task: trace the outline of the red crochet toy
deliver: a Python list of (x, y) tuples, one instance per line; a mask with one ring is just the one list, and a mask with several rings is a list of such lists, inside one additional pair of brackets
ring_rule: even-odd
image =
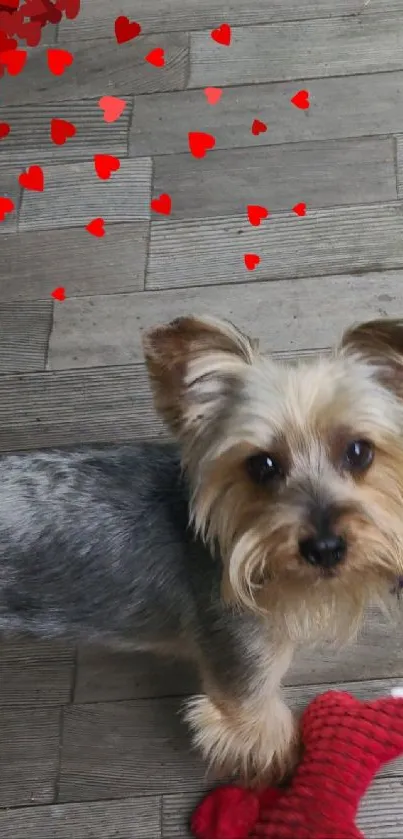
[(196, 839), (304, 839), (365, 839), (354, 823), (359, 803), (379, 767), (403, 753), (403, 698), (385, 698), (369, 702), (360, 702), (347, 693), (329, 691), (319, 696), (308, 706), (301, 720), (304, 755), (291, 784), (286, 790), (266, 789), (259, 793), (236, 786), (219, 787), (209, 794), (196, 810), (192, 819), (191, 828)]

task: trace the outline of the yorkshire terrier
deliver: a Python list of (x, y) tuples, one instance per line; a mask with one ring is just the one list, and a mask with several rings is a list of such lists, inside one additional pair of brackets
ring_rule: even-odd
[(375, 321), (350, 329), (332, 355), (288, 365), (259, 354), (258, 346), (232, 325), (209, 318), (186, 317), (149, 331), (143, 343), (157, 410), (178, 442), (174, 446), (157, 442), (4, 455), (0, 459), (0, 633), (21, 632), (49, 638), (60, 636), (188, 657), (197, 663), (204, 693), (189, 700), (186, 715), (197, 743), (209, 762), (250, 781), (284, 776), (292, 766), (298, 750), (297, 725), (281, 694), (281, 681), (300, 645), (327, 640), (342, 642), (355, 636), (368, 604), (389, 602), (391, 590), (403, 572), (403, 321)]

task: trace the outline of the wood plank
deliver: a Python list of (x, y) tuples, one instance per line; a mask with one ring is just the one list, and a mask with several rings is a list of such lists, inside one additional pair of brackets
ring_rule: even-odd
[(379, 613), (374, 610), (369, 615), (356, 643), (337, 650), (332, 644), (319, 645), (315, 649), (299, 651), (285, 680), (287, 685), (305, 685), (313, 683), (326, 683), (387, 678), (392, 676), (403, 681), (403, 630), (401, 622), (396, 625), (388, 621)]
[(190, 313), (203, 314), (213, 311), (216, 316), (230, 319), (246, 332), (258, 338), (263, 352), (298, 352), (329, 347), (336, 343), (352, 318), (358, 321), (381, 316), (398, 316), (403, 308), (403, 289), (400, 270), (385, 272), (326, 276), (322, 278), (301, 278), (297, 283), (293, 280), (249, 283), (245, 282), (232, 286), (224, 285), (187, 288), (179, 296), (175, 290), (129, 294), (99, 295), (95, 297), (67, 299), (62, 306), (55, 306), (52, 332), (49, 344), (48, 367), (53, 370), (143, 363), (141, 332), (158, 323), (165, 322)]
[(0, 755), (0, 807), (9, 807), (45, 804), (53, 801), (58, 768), (59, 750), (60, 710), (55, 708), (28, 708), (21, 710), (2, 708), (0, 716), (0, 740), (1, 744)]
[[(252, 0), (247, 5), (241, 0), (206, 0), (202, 3), (197, 0), (170, 0), (168, 5), (165, 0), (137, 0), (134, 14), (132, 0), (116, 0), (112, 7), (108, 0), (86, 0), (77, 19), (72, 21), (63, 20), (60, 25), (60, 37), (65, 41), (75, 42), (78, 40), (105, 37), (112, 37), (116, 16), (124, 15), (141, 23), (143, 32), (187, 31), (215, 27), (226, 21), (234, 25), (260, 24), (272, 21), (291, 20), (339, 16), (364, 13), (363, 4), (364, 0), (338, 0), (337, 5), (331, 0), (269, 0)], [(383, 0), (383, 10), (399, 10), (403, 8), (402, 0)]]
[(399, 198), (403, 197), (403, 135), (396, 137), (396, 144), (397, 166), (397, 182), (398, 194)]
[[(360, 805), (356, 822), (367, 839), (401, 839), (403, 820), (403, 800), (402, 795), (403, 775), (393, 778), (375, 778)], [(191, 834), (188, 827), (190, 817), (197, 805), (202, 799), (204, 792), (192, 793), (163, 796), (163, 839), (191, 839)]]
[[(79, 654), (74, 701), (80, 703), (191, 694), (198, 691), (197, 675), (188, 663), (172, 663), (157, 659), (150, 655), (118, 654), (84, 647)], [(290, 686), (347, 681), (362, 679), (403, 678), (403, 630), (387, 621), (374, 611), (369, 616), (357, 642), (342, 649), (337, 649), (329, 644), (301, 651), (296, 656), (291, 669), (286, 676), (285, 683)]]
[(376, 778), (371, 785), (360, 805), (356, 821), (357, 825), (367, 839), (400, 839), (403, 831), (403, 775), (395, 778)]
[(184, 790), (201, 789), (205, 769), (200, 757), (191, 750), (187, 731), (178, 714), (180, 703), (174, 698), (140, 700), (129, 702), (114, 702), (70, 706), (65, 711), (59, 794), (59, 802), (99, 799), (113, 799), (144, 794), (150, 795), (176, 791), (178, 785)]
[(201, 790), (193, 793), (181, 793), (169, 795), (164, 795), (162, 799), (162, 833), (163, 839), (193, 839), (189, 826), (190, 818), (194, 810), (205, 795), (206, 790)]
[(0, 832), (2, 839), (66, 839), (157, 839), (161, 836), (160, 827), (160, 800), (158, 796), (150, 796), (145, 798), (129, 798), (121, 801), (93, 802), (86, 804), (70, 804), (0, 811)]
[[(160, 436), (163, 432), (162, 425), (153, 412), (148, 381), (143, 365), (124, 365), (97, 369), (36, 374), (6, 375), (0, 378), (0, 450), (22, 449), (82, 442), (120, 440)], [(378, 285), (383, 282), (382, 275), (375, 275), (365, 287), (365, 293), (358, 298), (369, 303), (368, 314), (391, 314), (399, 311), (399, 276), (390, 276), (390, 285)], [(339, 322), (333, 320), (335, 337), (351, 320), (351, 311), (357, 316), (358, 285), (344, 285), (342, 279), (335, 289), (340, 307), (342, 298), (346, 300), (346, 309)], [(294, 310), (287, 321), (277, 317), (283, 331), (268, 337), (268, 341), (284, 350), (287, 346), (284, 336), (289, 333), (289, 349), (296, 349), (295, 344), (303, 346), (303, 330), (299, 331), (297, 315)], [(169, 309), (164, 301), (161, 311), (157, 307), (152, 311), (152, 294), (146, 308), (143, 323), (169, 318), (171, 312), (180, 315), (181, 309), (172, 295)], [(329, 302), (329, 316), (315, 320), (309, 335), (316, 334), (318, 343), (325, 340), (327, 334), (319, 332), (319, 322), (326, 324), (328, 341), (331, 328), (327, 322), (337, 309), (333, 295)], [(249, 304), (245, 294), (245, 307), (249, 306), (249, 327), (253, 316), (253, 304), (264, 312), (261, 296), (253, 303), (253, 284)], [(225, 294), (228, 301), (228, 289), (224, 288), (221, 305), (223, 315), (233, 316), (239, 310), (225, 308)], [(189, 312), (191, 299), (188, 295), (184, 309)], [(215, 290), (210, 298), (213, 302), (219, 299)], [(113, 347), (117, 347), (116, 335), (113, 331)], [(279, 284), (277, 299), (281, 299), (281, 288)], [(264, 298), (275, 312), (269, 297)], [(321, 311), (326, 311), (323, 295)], [(115, 299), (104, 302), (111, 306)], [(377, 283), (379, 291), (378, 300), (376, 289)], [(269, 296), (271, 286), (266, 287)], [(105, 353), (100, 360), (105, 361)]]
[(144, 367), (128, 365), (94, 370), (51, 373), (7, 374), (0, 376), (0, 451), (21, 450), (55, 446), (62, 446), (76, 443), (122, 441), (139, 438), (166, 437), (161, 422), (156, 418), (152, 405), (148, 380)]
[[(233, 28), (231, 49), (225, 49), (211, 38), (210, 31), (192, 33), (191, 38), (191, 65), (189, 87), (219, 86), (333, 76), (403, 69), (403, 30), (401, 24), (401, 14), (383, 13), (364, 16), (355, 15), (351, 17), (292, 22)], [(309, 44), (309, 50), (296, 49), (296, 43)]]
[(52, 322), (52, 300), (38, 302), (3, 303), (0, 308), (0, 373), (38, 371), (45, 369), (47, 348)]
[[(136, 38), (133, 42), (118, 45), (115, 39), (102, 39), (89, 43), (81, 40), (74, 48), (74, 62), (63, 75), (57, 76), (49, 72), (46, 55), (46, 47), (38, 46), (29, 52), (29, 71), (15, 76), (6, 75), (2, 82), (2, 106), (56, 102), (99, 97), (105, 95), (130, 96), (134, 94), (184, 89), (188, 71), (188, 35), (180, 33), (169, 33)], [(157, 46), (165, 50), (165, 66), (158, 68), (145, 61), (145, 56)], [(70, 45), (59, 40), (57, 48), (68, 49)]]
[(7, 213), (4, 219), (0, 221), (0, 234), (10, 233), (16, 231), (17, 227), (17, 217), (19, 205), (21, 189), (18, 183), (18, 176), (21, 169), (15, 168), (15, 171), (10, 171), (9, 167), (0, 167), (0, 197), (9, 197), (14, 203), (14, 209), (11, 213)]
[(61, 644), (23, 640), (3, 640), (0, 646), (0, 708), (4, 707), (58, 705), (69, 702), (71, 697), (74, 671), (75, 651), (73, 647)]
[(166, 155), (154, 158), (154, 196), (167, 193), (172, 197), (171, 219), (197, 219), (212, 216), (245, 215), (247, 204), (267, 206), (270, 210), (289, 209), (302, 199), (309, 208), (392, 200), (397, 198), (394, 143), (392, 137), (297, 143), (264, 148), (217, 151), (207, 155), (203, 160), (197, 160), (188, 154)]
[[(125, 97), (127, 101), (126, 109), (115, 123), (106, 123), (97, 100), (88, 99), (81, 101), (34, 104), (27, 104), (23, 106), (0, 108), (0, 122), (8, 122), (11, 126), (11, 133), (0, 142), (0, 162), (5, 164), (18, 163), (23, 168), (31, 163), (40, 164), (48, 161), (59, 162), (75, 159), (90, 159), (96, 153), (107, 153), (122, 157), (127, 157), (127, 138), (132, 109), (132, 98)], [(63, 145), (55, 145), (50, 138), (50, 123), (53, 118), (67, 120), (75, 126), (77, 134)]]
[[(179, 705), (175, 699), (150, 699), (131, 702), (103, 703), (70, 706), (65, 712), (59, 798), (60, 802), (99, 799), (112, 799), (141, 794), (173, 794), (179, 788), (184, 792), (196, 792), (207, 786), (205, 767), (199, 756), (189, 748), (189, 736), (178, 715)], [(375, 699), (389, 694), (392, 688), (399, 683), (395, 678), (338, 684), (335, 688), (346, 690), (361, 699)], [(328, 689), (326, 684), (285, 688), (286, 698), (298, 714), (316, 695)], [(397, 777), (403, 772), (403, 757), (382, 768), (381, 777)]]
[[(197, 126), (216, 137), (216, 149), (247, 148), (246, 159), (251, 148), (276, 144), (403, 132), (403, 118), (401, 106), (401, 92), (403, 88), (403, 71), (388, 73), (306, 80), (298, 84), (299, 88), (310, 88), (310, 111), (298, 111), (289, 103), (296, 90), (295, 82), (280, 82), (257, 85), (243, 85), (226, 88), (218, 106), (209, 105), (205, 96), (199, 89), (136, 97), (129, 142), (129, 155), (136, 156), (188, 152), (187, 126)], [(268, 131), (255, 136), (251, 136), (251, 125), (256, 116), (268, 124)]]
[(67, 296), (138, 290), (144, 288), (144, 283), (148, 230), (148, 221), (137, 221), (126, 223), (107, 225), (105, 237), (99, 238), (90, 235), (84, 227), (21, 232), (3, 237), (1, 250), (2, 266), (2, 278), (0, 286), (0, 301), (23, 301), (49, 297), (52, 290), (58, 286), (65, 287)]
[[(292, 214), (275, 214), (258, 228), (253, 228), (247, 220), (234, 216), (203, 220), (154, 220), (152, 224), (149, 262), (146, 283), (148, 289), (245, 282), (249, 277), (254, 281), (336, 273), (391, 269), (403, 266), (403, 204), (396, 203), (334, 208), (308, 211), (305, 218), (298, 218)], [(244, 253), (260, 254), (261, 262), (252, 273), (245, 271)]]
[(19, 219), (19, 230), (33, 230), (72, 227), (85, 225), (94, 218), (103, 217), (107, 223), (135, 221), (148, 219), (150, 215), (150, 199), (152, 164), (148, 157), (140, 160), (122, 160), (118, 171), (113, 172), (109, 180), (100, 180), (96, 174), (93, 162), (83, 162), (49, 165), (44, 167), (45, 187), (43, 193), (25, 190), (23, 195)]
[(83, 647), (79, 651), (74, 699), (75, 703), (102, 702), (130, 699), (171, 696), (184, 696), (196, 691), (198, 683), (197, 677), (189, 664), (177, 661), (173, 662), (158, 659), (151, 655), (115, 652), (88, 647)]

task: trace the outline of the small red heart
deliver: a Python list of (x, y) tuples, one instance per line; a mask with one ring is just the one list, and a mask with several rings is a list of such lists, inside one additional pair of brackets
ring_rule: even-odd
[(292, 210), (296, 215), (301, 216), (305, 216), (306, 214), (306, 203), (302, 202), (300, 202), (295, 205), (292, 209)]
[[(65, 11), (66, 17), (69, 19), (73, 19), (78, 16), (80, 10), (81, 0), (64, 0), (63, 4)], [(58, 5), (60, 6), (60, 1)]]
[(105, 235), (105, 227), (104, 229), (105, 222), (103, 218), (99, 217), (94, 219), (86, 226), (86, 230), (93, 235), (100, 238)]
[(73, 137), (76, 133), (76, 127), (72, 123), (62, 119), (55, 118), (51, 120), (51, 138), (54, 143), (58, 145), (63, 145), (69, 137)]
[(172, 202), (171, 197), (167, 194), (161, 194), (160, 197), (151, 201), (151, 209), (158, 213), (169, 215), (171, 211)]
[(309, 91), (305, 90), (300, 90), (291, 98), (291, 102), (297, 107), (304, 110), (310, 107), (309, 95)]
[(210, 87), (206, 87), (204, 91), (207, 100), (210, 105), (214, 105), (218, 103), (221, 98), (223, 91), (219, 88)]
[(0, 196), (0, 221), (3, 221), (5, 219), (5, 215), (12, 212), (15, 206), (13, 201), (8, 197), (4, 196)]
[(0, 53), (0, 64), (4, 65), (7, 69), (9, 74), (13, 76), (18, 75), (23, 69), (27, 60), (27, 50), (11, 49)]
[(189, 132), (188, 135), (189, 148), (194, 157), (199, 158), (203, 158), (207, 151), (214, 148), (216, 141), (213, 135), (202, 132)]
[[(21, 39), (22, 37), (28, 46), (32, 47), (36, 46), (40, 43), (42, 31), (42, 26), (40, 22), (30, 21), (32, 22), (25, 23), (21, 29), (19, 34)], [(60, 12), (60, 19), (62, 16)]]
[(260, 258), (257, 254), (253, 254), (249, 253), (244, 255), (244, 259), (245, 265), (248, 270), (254, 270), (256, 267), (260, 262)]
[(18, 45), (17, 40), (13, 38), (9, 38), (4, 31), (1, 30), (2, 25), (2, 21), (0, 19), (0, 53), (6, 51), (15, 50)]
[(146, 61), (154, 66), (159, 67), (163, 67), (165, 64), (165, 54), (163, 48), (155, 48), (146, 55), (145, 58)]
[(124, 43), (129, 41), (141, 34), (141, 26), (137, 22), (131, 21), (125, 16), (118, 16), (115, 21), (115, 34), (118, 44)]
[(19, 179), (19, 184), (27, 189), (43, 192), (44, 188), (44, 175), (43, 170), (40, 166), (32, 165), (24, 172), (20, 174)]
[(102, 96), (98, 103), (100, 107), (104, 112), (104, 122), (111, 123), (115, 121), (120, 117), (124, 110), (127, 104), (125, 100), (112, 96)]
[(0, 139), (5, 138), (10, 133), (11, 129), (10, 125), (7, 123), (0, 123)]
[(268, 127), (265, 123), (255, 118), (252, 124), (251, 131), (254, 136), (256, 136), (267, 131)]
[[(45, 0), (26, 0), (24, 5), (25, 17), (31, 18), (38, 16), (47, 15), (47, 12)], [(59, 22), (61, 18), (61, 14), (59, 20)]]
[(223, 23), (217, 28), (211, 31), (211, 36), (213, 40), (222, 45), (229, 46), (231, 42), (231, 27), (227, 23)]
[(269, 211), (265, 207), (257, 205), (248, 205), (247, 208), (248, 219), (253, 226), (259, 226), (262, 220), (268, 217)]
[(120, 166), (120, 160), (116, 157), (112, 155), (104, 154), (98, 154), (94, 156), (94, 163), (96, 172), (99, 177), (100, 178), (105, 180), (110, 178), (112, 172), (119, 170)]
[(65, 288), (63, 287), (57, 287), (52, 291), (51, 296), (55, 299), (60, 301), (64, 301), (66, 299)]
[(61, 49), (48, 49), (47, 52), (48, 65), (50, 72), (56, 75), (62, 75), (68, 67), (72, 65), (74, 58), (72, 54), (69, 51)]

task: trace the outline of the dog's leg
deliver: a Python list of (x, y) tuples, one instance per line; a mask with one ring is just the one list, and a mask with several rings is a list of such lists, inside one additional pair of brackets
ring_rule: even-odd
[[(245, 662), (245, 671), (242, 677), (238, 668), (233, 669), (224, 663), (221, 674), (216, 668), (213, 674), (210, 661), (204, 668), (204, 685), (207, 695), (195, 696), (187, 703), (186, 718), (194, 734), (194, 741), (214, 771), (219, 770), (219, 774), (240, 776), (245, 782), (253, 784), (284, 779), (292, 769), (298, 756), (298, 743), (297, 728), (293, 714), (282, 699), (280, 685), (281, 678), (288, 668), (292, 655), (292, 647), (285, 645), (280, 649), (268, 649), (268, 645), (260, 650), (254, 661)], [(235, 680), (237, 669), (240, 679)]]

